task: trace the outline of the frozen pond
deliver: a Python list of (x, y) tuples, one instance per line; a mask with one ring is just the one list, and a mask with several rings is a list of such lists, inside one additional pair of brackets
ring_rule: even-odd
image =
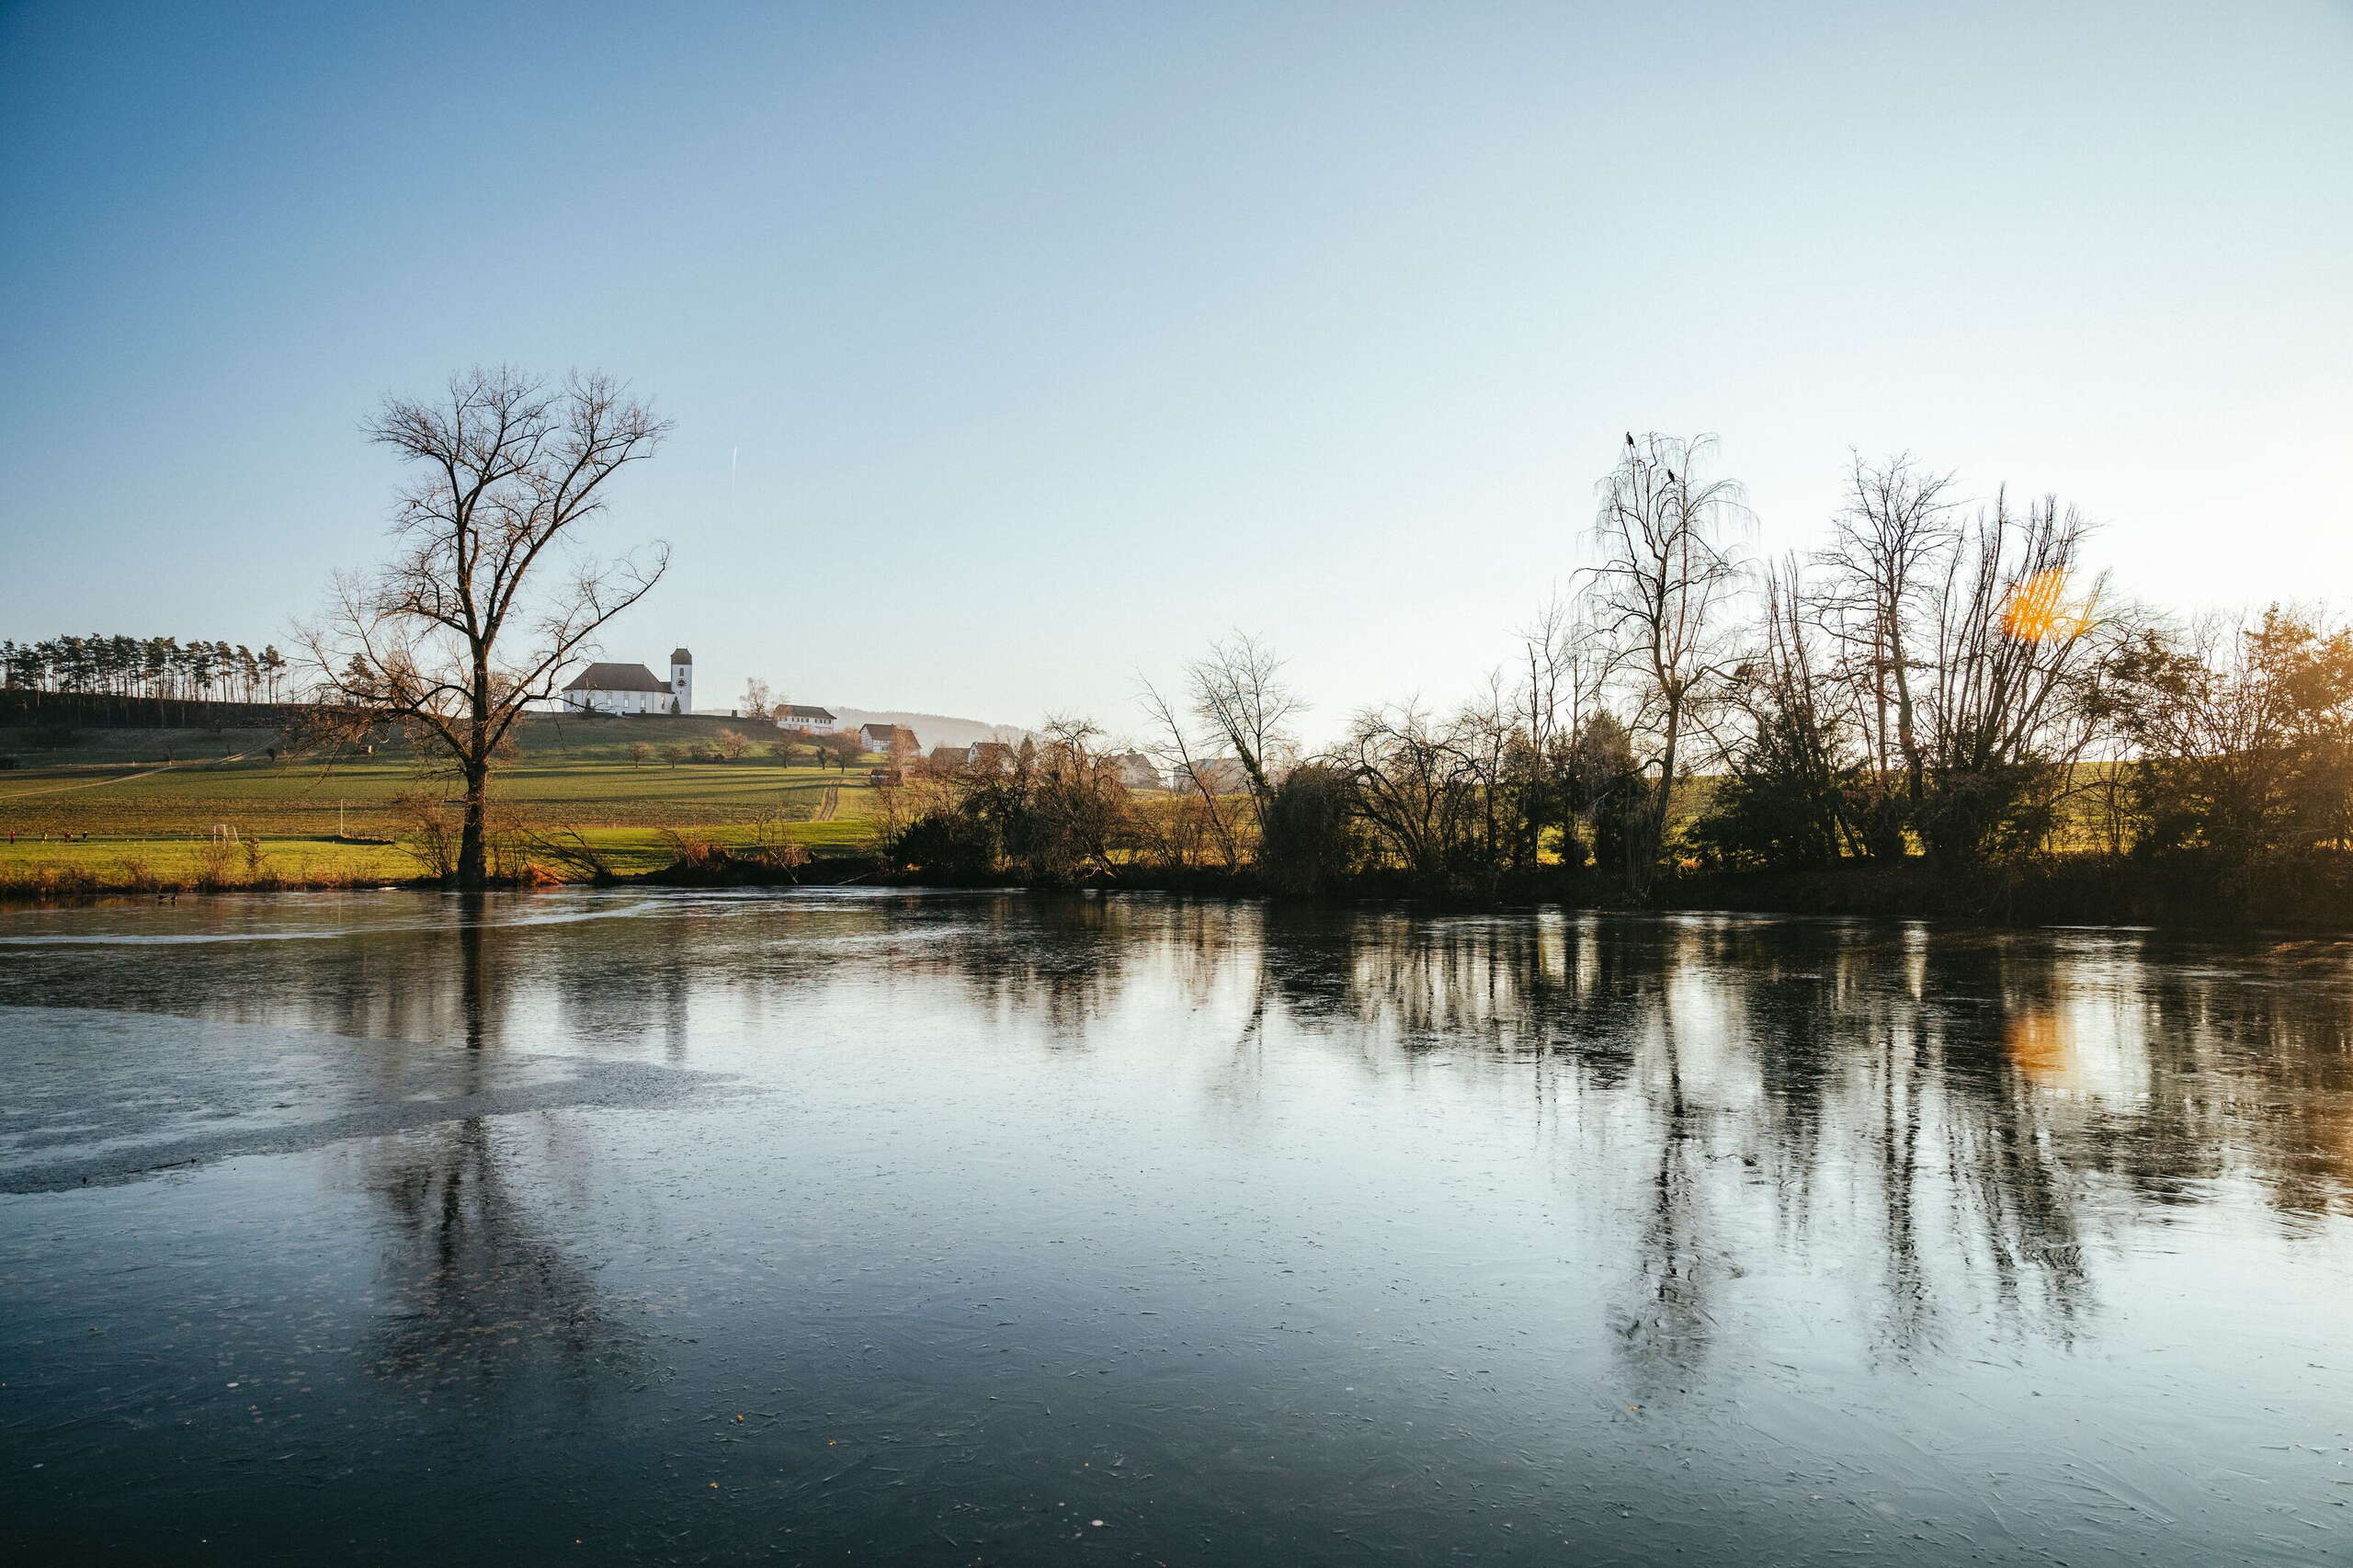
[(2003, 932), (1731, 917), (1436, 916), (1120, 897), (823, 892), (789, 895), (301, 895), (0, 911), (0, 1547), (12, 1562), (797, 1562), (2325, 1563), (2353, 1554), (2353, 944), (2216, 944), (2118, 931)]

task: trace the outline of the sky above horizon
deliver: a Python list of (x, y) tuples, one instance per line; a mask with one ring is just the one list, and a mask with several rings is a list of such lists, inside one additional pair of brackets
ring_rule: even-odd
[(755, 675), (791, 699), (1029, 723), (1063, 712), (1136, 731), (1132, 689), (1235, 627), (1272, 641), (1325, 735), (1365, 702), (1466, 697), (1586, 552), (1594, 489), (1630, 429), (1719, 435), (1720, 470), (1746, 483), (1760, 551), (1816, 543), (1849, 455), (1911, 451), (1974, 496), (2055, 492), (2103, 524), (2093, 555), (2126, 593), (2177, 608), (2353, 597), (2353, 9), (2345, 0), (1973, 5), (429, 6), (194, 6), (0, 3), (0, 637), (97, 631), (281, 642), (335, 571), (379, 559), (397, 465), (358, 433), (372, 406), (477, 363), (611, 371), (676, 421), (665, 453), (620, 479), (599, 543), (670, 542), (670, 575), (605, 638), (605, 657), (659, 665), (675, 643), (694, 648), (700, 706), (726, 706)]

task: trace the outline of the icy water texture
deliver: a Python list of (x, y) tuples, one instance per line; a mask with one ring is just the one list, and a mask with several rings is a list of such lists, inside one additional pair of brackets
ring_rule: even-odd
[(2324, 1563), (2353, 1558), (2352, 948), (2334, 943), (2220, 946), (2131, 932), (1993, 932), (1764, 919), (1302, 913), (1167, 899), (824, 892), (790, 895), (298, 896), (0, 912), (0, 1553), (12, 1562), (806, 1562)]

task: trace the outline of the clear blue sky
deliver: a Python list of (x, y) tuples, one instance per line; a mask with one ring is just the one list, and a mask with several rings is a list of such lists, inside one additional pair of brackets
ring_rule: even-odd
[(607, 641), (609, 656), (648, 661), (691, 643), (709, 705), (760, 673), (794, 699), (1028, 722), (1060, 710), (1131, 724), (1130, 670), (1159, 672), (1236, 624), (1275, 639), (1327, 728), (1361, 701), (1463, 694), (1580, 552), (1596, 481), (1628, 429), (1716, 430), (1774, 548), (1815, 537), (1847, 450), (1908, 448), (1970, 484), (2060, 491), (2108, 524), (2101, 549), (2129, 590), (2176, 603), (2353, 594), (2353, 9), (2340, 0), (1986, 5), (1325, 5), (143, 6), (0, 5), (0, 635), (103, 630), (261, 642), (313, 604), (329, 570), (376, 557), (394, 468), (356, 433), (369, 406), (476, 360), (621, 374), (678, 421), (676, 440), (620, 489), (608, 540), (668, 539), (673, 574)]

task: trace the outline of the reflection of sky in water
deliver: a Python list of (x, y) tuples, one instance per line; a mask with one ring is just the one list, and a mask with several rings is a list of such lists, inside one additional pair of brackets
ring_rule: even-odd
[(363, 1558), (531, 1559), (580, 1540), (640, 1554), (1023, 1561), (1101, 1554), (1236, 1562), (1537, 1556), (1582, 1562), (2325, 1562), (2351, 1482), (2336, 1334), (2347, 1277), (2347, 950), (2333, 943), (2236, 948), (2131, 932), (2004, 933), (1741, 918), (1441, 917), (1114, 897), (564, 895), (463, 904), (404, 893), (0, 913), (0, 1290), (17, 1531), (36, 1547), (172, 1557), (203, 1540), (244, 1562), (311, 1561), (336, 1542)]

